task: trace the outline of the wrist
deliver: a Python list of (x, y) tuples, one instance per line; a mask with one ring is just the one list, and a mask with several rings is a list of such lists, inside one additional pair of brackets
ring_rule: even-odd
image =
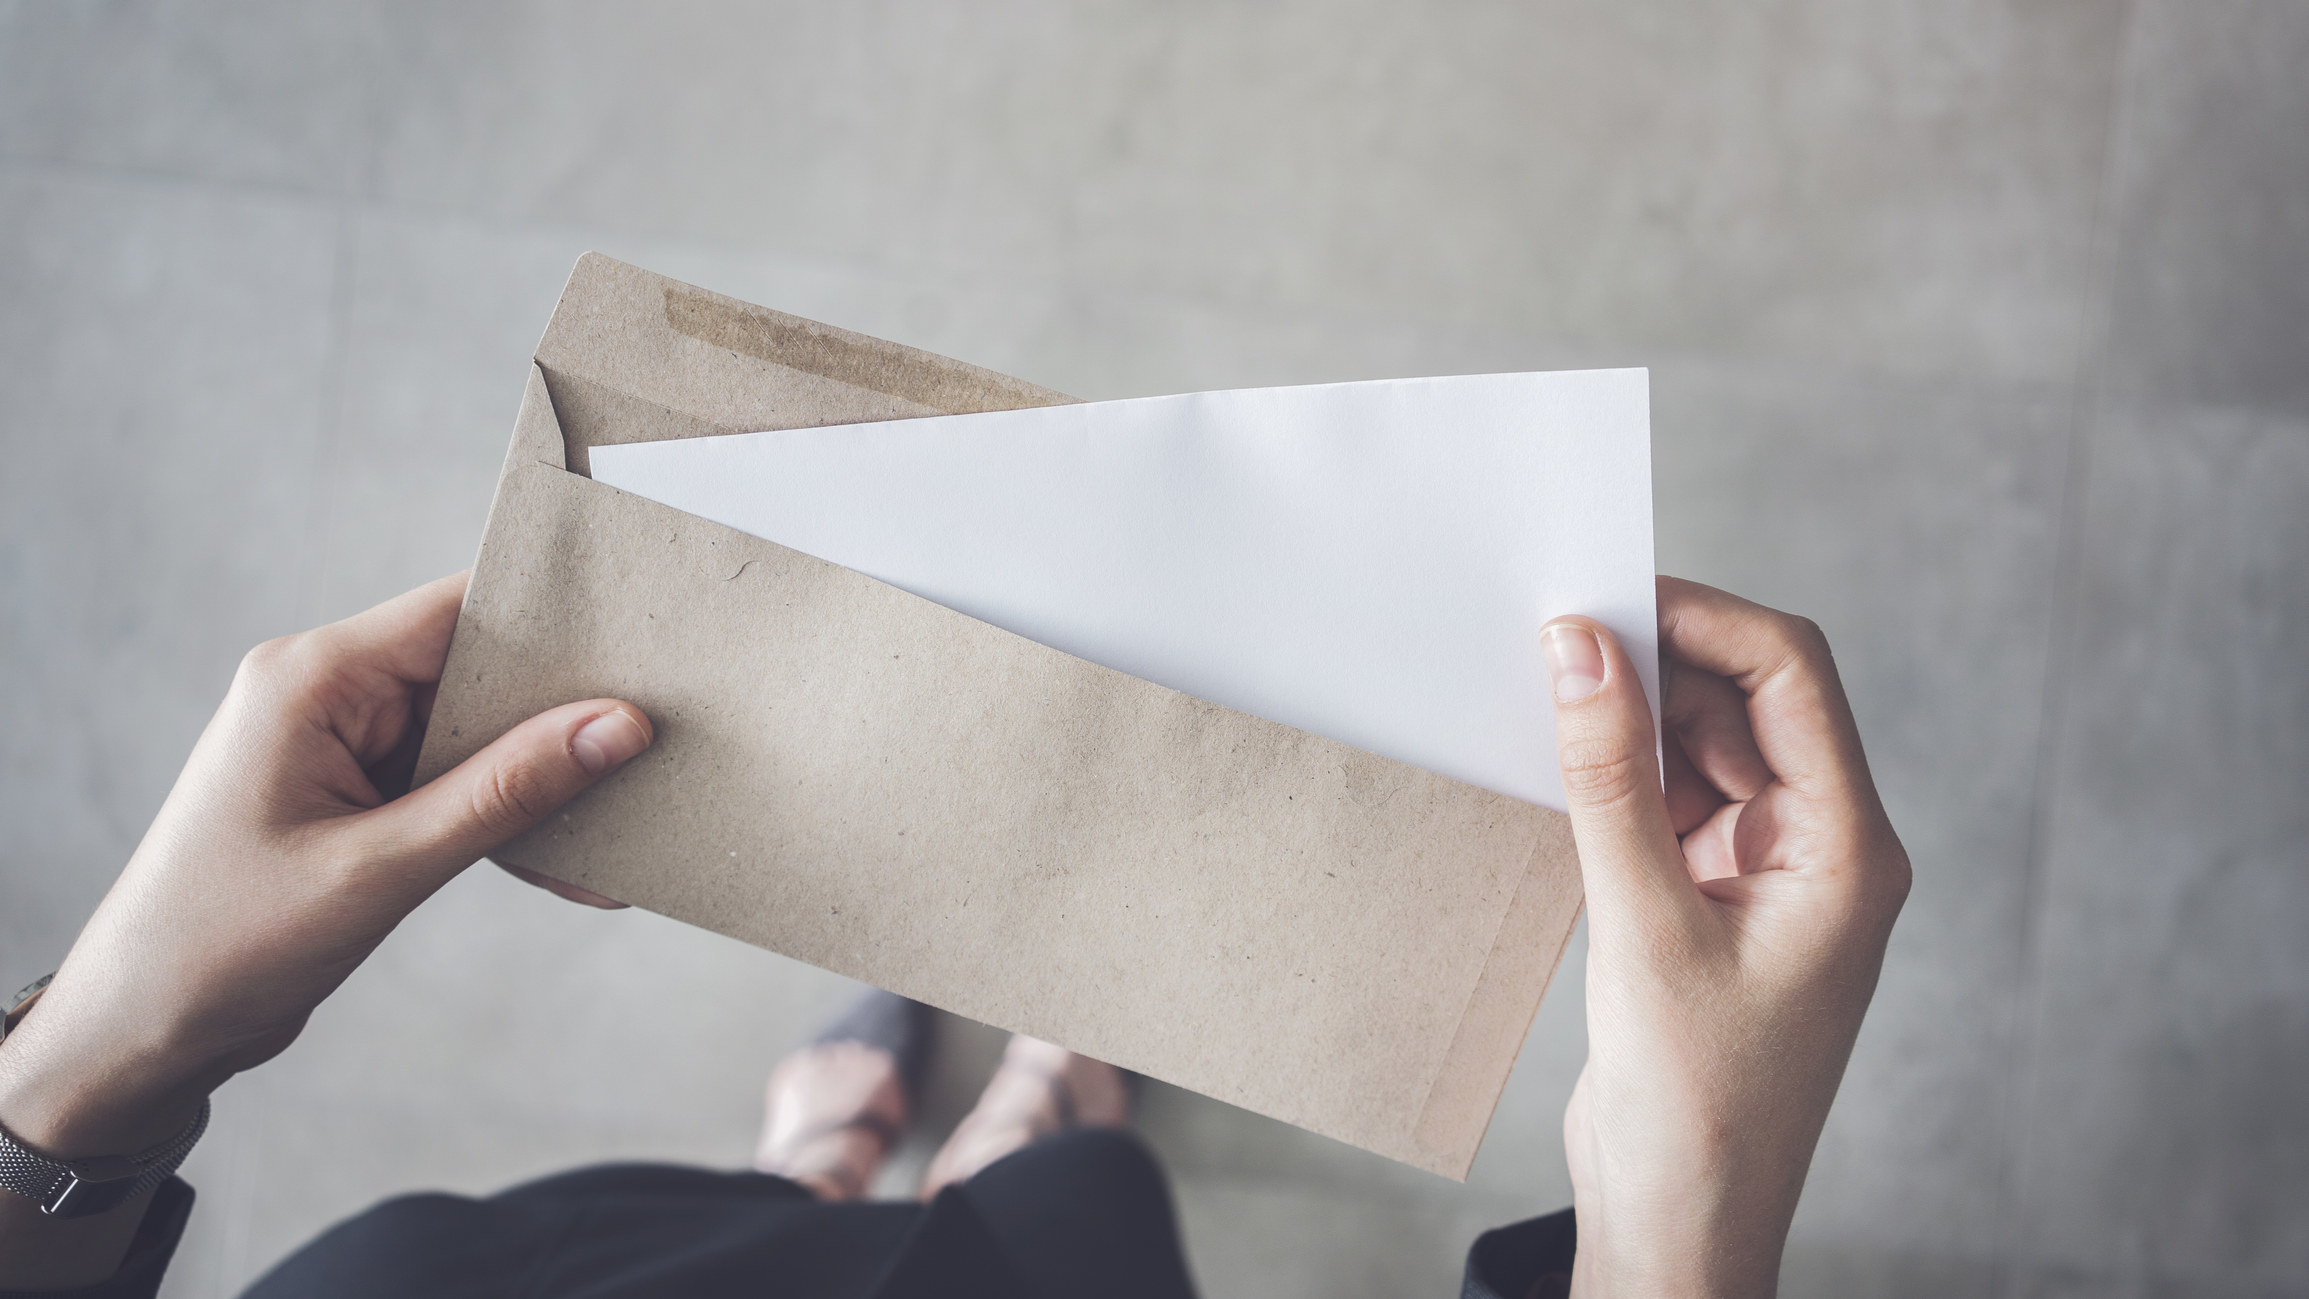
[(1636, 1295), (1651, 1299), (1766, 1299), (1776, 1293), (1780, 1247), (1778, 1243), (1759, 1249), (1754, 1241), (1689, 1229), (1636, 1233), (1618, 1232), (1608, 1225), (1591, 1231), (1588, 1211), (1578, 1209), (1579, 1237), (1570, 1292), (1574, 1299), (1626, 1299)]
[(1775, 1294), (1788, 1217), (1743, 1197), (1739, 1188), (1758, 1189), (1735, 1176), (1688, 1165), (1668, 1184), (1617, 1184), (1610, 1194), (1582, 1178), (1573, 1181), (1579, 1238), (1571, 1294), (1579, 1299), (1603, 1299), (1608, 1296), (1660, 1296), (1681, 1299), (1744, 1299)]
[(136, 1040), (129, 1034), (75, 1033), (72, 1015), (44, 1003), (0, 1040), (0, 1124), (22, 1144), (54, 1159), (77, 1159), (126, 1154), (151, 1148), (185, 1129), (214, 1085), (206, 1071), (188, 1063), (184, 1053)]
[(17, 1014), (0, 1034), (0, 1128), (6, 1128), (5, 1192), (0, 1192), (0, 1288), (15, 1290), (72, 1289), (97, 1283), (115, 1274), (158, 1187), (181, 1161), (206, 1124), (205, 1097), (173, 1097), (167, 1088), (106, 1086), (132, 1077), (101, 1051), (80, 1052), (81, 1069), (55, 1067), (73, 1056), (60, 1050), (54, 1025), (31, 1037), (19, 1031), (31, 1016)]
[(152, 1149), (185, 1130), (198, 1114), (206, 1093), (155, 1095), (104, 1095), (78, 1091), (64, 1093), (32, 1083), (20, 1089), (0, 1082), (0, 1125), (19, 1145), (58, 1161), (74, 1161), (126, 1155)]

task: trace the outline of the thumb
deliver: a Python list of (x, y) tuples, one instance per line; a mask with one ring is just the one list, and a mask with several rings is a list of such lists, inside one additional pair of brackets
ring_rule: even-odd
[(371, 829), (417, 871), (444, 879), (531, 827), (647, 747), (654, 740), (651, 724), (638, 707), (616, 700), (600, 699), (561, 706), (528, 719), (440, 777), (367, 815), (376, 819)]
[(1589, 618), (1569, 617), (1553, 621), (1542, 630), (1542, 653), (1552, 682), (1560, 769), (1590, 908), (1642, 902), (1691, 893), (1694, 889), (1666, 808), (1649, 705), (1631, 661), (1613, 634)]

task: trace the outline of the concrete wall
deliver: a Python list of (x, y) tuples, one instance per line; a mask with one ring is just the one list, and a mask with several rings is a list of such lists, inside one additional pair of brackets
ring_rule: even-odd
[[(2309, 565), (2309, 7), (2294, 0), (1539, 0), (1518, 4), (1007, 4), (11, 3), (0, 13), (0, 649), (18, 703), (0, 735), (0, 985), (47, 971), (138, 837), (244, 649), (469, 562), (532, 346), (574, 256), (589, 247), (776, 307), (954, 354), (1088, 397), (1418, 373), (1632, 363), (1654, 368), (1661, 567), (1813, 615), (1831, 633), (1918, 881), (1819, 1156), (1786, 1268), (1789, 1295), (2277, 1295), (2309, 1288)], [(277, 1064), (229, 1086), (189, 1171), (203, 1199), (169, 1294), (223, 1296), (333, 1217), (405, 1187), (485, 1189), (569, 1162), (615, 1156), (742, 1160), (766, 1066), (847, 989), (831, 977), (649, 916), (584, 913), (481, 869), (417, 914)], [(1143, 1122), (1175, 1170), (1196, 1269), (1210, 1295), (1448, 1295), (1473, 1232), (1565, 1201), (1558, 1116), (1583, 1054), (1577, 949), (1538, 1023), (1472, 1183), (1459, 1188), (1160, 1087)], [(990, 1037), (953, 1035), (932, 1109), (950, 1122), (990, 1063)]]

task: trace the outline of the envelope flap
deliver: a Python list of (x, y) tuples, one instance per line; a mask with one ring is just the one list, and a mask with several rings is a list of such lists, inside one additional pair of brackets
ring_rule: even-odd
[(1074, 400), (1065, 395), (949, 358), (796, 317), (684, 284), (593, 252), (580, 258), (535, 355), (560, 418), (569, 470), (589, 474), (588, 449), (594, 445), (1052, 405)]

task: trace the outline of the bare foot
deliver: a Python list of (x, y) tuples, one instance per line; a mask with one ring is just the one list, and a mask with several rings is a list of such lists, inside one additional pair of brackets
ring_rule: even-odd
[(1011, 1037), (1002, 1061), (977, 1103), (930, 1162), (920, 1195), (926, 1200), (948, 1185), (961, 1182), (999, 1159), (1045, 1137), (1073, 1127), (1120, 1127), (1128, 1123), (1130, 1098), (1121, 1070), (1022, 1034)]
[(766, 1089), (766, 1118), (754, 1161), (756, 1169), (802, 1183), (821, 1199), (834, 1203), (862, 1197), (875, 1171), (904, 1130), (909, 1107), (897, 1063), (890, 1052), (854, 1040), (814, 1043), (785, 1058), (772, 1074)]

